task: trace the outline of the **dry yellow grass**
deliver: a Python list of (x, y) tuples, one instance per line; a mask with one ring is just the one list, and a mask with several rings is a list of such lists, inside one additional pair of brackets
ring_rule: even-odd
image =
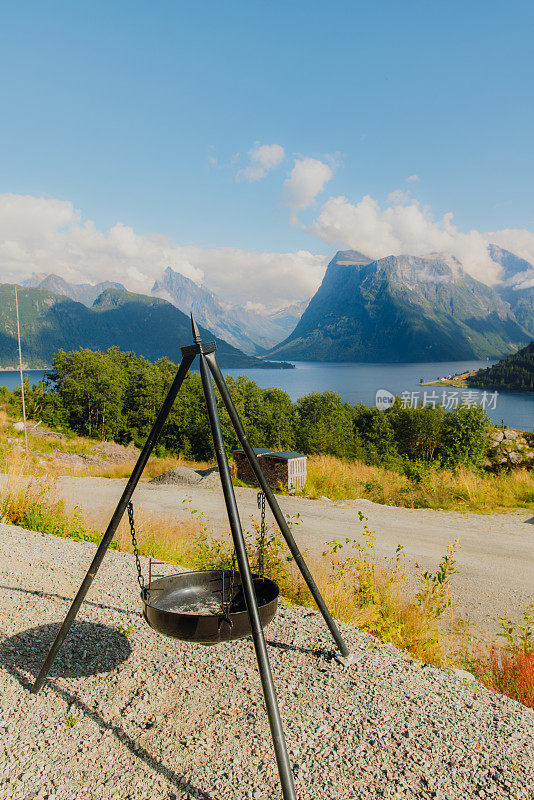
[[(389, 563), (376, 565), (373, 550), (373, 535), (363, 526), (363, 543), (355, 543), (356, 554), (353, 558), (337, 560), (335, 547), (322, 558), (308, 559), (310, 567), (327, 602), (337, 618), (356, 624), (381, 638), (407, 649), (416, 657), (435, 664), (444, 663), (446, 648), (437, 631), (437, 617), (430, 608), (408, 596), (399, 553)], [(14, 452), (8, 465), (9, 475), (0, 492), (0, 521), (64, 537), (98, 542), (108, 521), (107, 517), (93, 517), (87, 512), (83, 517), (81, 510), (68, 511), (57, 493), (54, 478), (35, 475), (19, 452)], [(173, 517), (138, 511), (136, 515), (136, 533), (141, 554), (194, 569), (229, 568), (232, 562), (231, 536), (214, 537), (201, 513), (189, 507), (190, 517), (184, 521)], [(311, 598), (300, 574), (282, 542), (268, 533), (269, 545), (265, 554), (265, 572), (279, 584), (283, 596), (297, 603), (311, 604)], [(132, 547), (128, 521), (124, 518), (115, 537), (113, 546), (131, 553)], [(258, 560), (258, 524), (246, 533), (248, 551), (253, 570)]]
[(520, 507), (534, 508), (534, 474), (532, 470), (521, 469), (495, 474), (478, 472), (460, 466), (456, 472), (430, 467), (422, 480), (417, 482), (393, 470), (367, 465), (359, 461), (345, 461), (332, 456), (318, 455), (308, 458), (308, 480), (302, 494), (314, 498), (325, 496), (340, 500), (344, 499), (365, 498), (381, 503), (409, 507), (422, 507), (452, 510), (469, 510), (483, 513)]
[[(521, 507), (534, 509), (534, 470), (522, 469), (492, 474), (459, 467), (455, 472), (429, 466), (417, 481), (394, 470), (370, 465), (354, 460), (349, 461), (326, 455), (315, 455), (308, 458), (308, 480), (302, 495), (313, 498), (325, 496), (335, 500), (365, 498), (381, 503), (406, 507), (420, 507), (488, 513)], [(55, 457), (55, 452), (70, 454), (93, 454), (98, 442), (83, 437), (45, 438), (30, 435), (28, 467), (36, 474), (56, 476), (63, 475), (126, 478), (131, 474), (135, 461), (97, 464), (86, 467), (66, 463)], [(177, 455), (161, 458), (151, 457), (141, 480), (148, 480), (176, 466), (190, 466), (201, 469), (212, 465), (207, 462), (196, 463)], [(24, 436), (7, 425), (11, 421), (0, 411), (0, 471), (8, 471), (2, 465), (11, 452), (21, 448)]]

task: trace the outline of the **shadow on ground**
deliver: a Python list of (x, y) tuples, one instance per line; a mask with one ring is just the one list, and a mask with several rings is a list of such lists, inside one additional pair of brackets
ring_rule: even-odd
[[(98, 623), (80, 621), (74, 623), (50, 672), (50, 676), (58, 676), (76, 678), (112, 671), (130, 656), (131, 648), (127, 637), (114, 628)], [(0, 662), (8, 668), (17, 668), (34, 675), (38, 672), (62, 623), (55, 623), (40, 626), (22, 631), (4, 640), (0, 645)]]
[[(71, 691), (57, 684), (52, 678), (58, 676), (69, 678), (78, 678), (111, 671), (127, 659), (132, 651), (127, 638), (116, 629), (99, 623), (81, 621), (74, 623), (47, 678), (43, 691), (52, 691), (70, 706), (94, 721), (102, 730), (111, 732), (125, 748), (189, 797), (199, 800), (218, 800), (215, 796), (192, 784), (181, 774), (168, 767), (127, 733), (120, 724), (106, 720), (95, 709), (90, 707), (80, 698), (75, 690)], [(33, 682), (27, 675), (36, 675), (60, 627), (58, 623), (39, 626), (25, 630), (5, 639), (0, 645), (0, 664), (29, 692)]]

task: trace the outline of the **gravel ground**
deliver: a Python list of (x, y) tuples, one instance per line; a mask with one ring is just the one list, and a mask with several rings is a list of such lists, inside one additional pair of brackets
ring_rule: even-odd
[[(64, 540), (0, 524), (2, 635), (0, 649), (2, 703), (0, 713), (0, 798), (58, 800), (85, 797), (107, 800), (148, 800), (193, 798), (220, 800), (280, 798), (280, 792), (251, 640), (208, 648), (166, 639), (152, 632), (141, 619), (132, 556), (110, 551), (49, 680), (37, 697), (27, 690), (94, 552), (94, 544)], [(534, 712), (487, 690), (468, 676), (422, 666), (391, 646), (384, 645), (346, 625), (341, 626), (352, 649), (362, 657), (348, 669), (334, 661), (332, 642), (318, 613), (297, 607), (282, 607), (266, 633), (299, 799), (434, 798), (461, 800), (483, 797), (531, 800), (534, 796)]]

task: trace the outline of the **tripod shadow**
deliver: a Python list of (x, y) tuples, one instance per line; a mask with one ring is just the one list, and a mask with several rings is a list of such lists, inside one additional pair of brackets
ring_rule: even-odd
[[(73, 625), (52, 669), (50, 675), (78, 678), (110, 671), (126, 660), (132, 652), (127, 638), (111, 627), (97, 623), (77, 622)], [(31, 689), (32, 683), (27, 674), (36, 675), (60, 626), (56, 623), (28, 629), (5, 639), (0, 645), (0, 663), (27, 691)], [(213, 796), (191, 784), (183, 777), (160, 762), (134, 739), (118, 724), (106, 721), (95, 709), (90, 707), (74, 694), (60, 686), (48, 677), (46, 685), (67, 703), (92, 720), (104, 731), (110, 731), (123, 746), (181, 791), (186, 791), (197, 800), (218, 800)]]
[(334, 653), (330, 650), (303, 647), (296, 645), (279, 642), (272, 640), (266, 640), (266, 643), (271, 647), (287, 651), (299, 652), (303, 654), (321, 657), (327, 660), (334, 658)]
[[(58, 675), (70, 678), (78, 678), (111, 671), (128, 658), (132, 651), (127, 637), (121, 634), (115, 629), (102, 624), (76, 620), (51, 670), (50, 675)], [(22, 631), (4, 640), (0, 646), (0, 662), (9, 667), (10, 665), (37, 674), (60, 627), (60, 622), (40, 626)]]
[[(0, 585), (0, 589), (2, 589), (13, 592), (17, 592), (40, 597), (58, 599), (71, 604), (73, 597), (66, 597), (57, 593), (49, 593), (35, 589), (29, 589), (5, 585)], [(92, 601), (85, 599), (82, 605), (87, 605), (106, 610), (112, 610), (122, 614), (127, 614), (130, 616), (137, 616), (142, 617), (142, 614), (138, 611), (129, 611), (126, 609), (107, 604)]]

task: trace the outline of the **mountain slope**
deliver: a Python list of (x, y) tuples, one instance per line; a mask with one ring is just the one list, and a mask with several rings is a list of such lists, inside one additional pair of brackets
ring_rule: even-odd
[(528, 340), (528, 336), (512, 314), (508, 305), (492, 289), (469, 276), (454, 258), (437, 256), (422, 258), (407, 256), (394, 256), (364, 263), (351, 251), (337, 253), (329, 265), (322, 283), (294, 331), (286, 340), (269, 352), (272, 356), (291, 359), (334, 361), (395, 362), (461, 360), (507, 355)]
[(238, 306), (226, 303), (204, 286), (200, 286), (188, 278), (167, 266), (160, 280), (156, 281), (152, 289), (152, 294), (170, 302), (186, 314), (192, 311), (200, 323), (233, 345), (250, 354), (258, 354), (282, 340), (296, 325), (300, 317), (298, 303), (271, 315), (266, 315)]
[(503, 267), (503, 274), (501, 282), (495, 288), (502, 298), (509, 303), (519, 323), (534, 337), (534, 265), (510, 252), (491, 243), (488, 248), (492, 259)]
[(34, 273), (30, 278), (23, 282), (23, 286), (45, 289), (55, 294), (64, 296), (90, 307), (99, 295), (108, 288), (125, 289), (122, 284), (108, 281), (101, 282), (96, 284), (74, 284), (70, 283), (58, 275), (52, 274), (45, 275)]
[[(190, 319), (172, 305), (162, 300), (117, 289), (108, 289), (99, 296), (90, 310), (82, 304), (40, 288), (18, 288), (23, 360), (33, 368), (48, 367), (58, 349), (72, 350), (81, 347), (104, 350), (115, 344), (123, 351), (132, 351), (151, 360), (166, 356), (176, 362), (180, 357), (180, 347), (192, 342)], [(15, 365), (18, 357), (14, 289), (14, 285), (0, 284), (0, 364), (5, 367)], [(262, 368), (285, 365), (273, 364), (244, 354), (224, 341), (217, 338), (217, 353), (221, 365), (227, 367), (251, 367)], [(202, 336), (208, 341), (216, 337), (200, 325)]]
[(168, 301), (185, 313), (192, 312), (199, 323), (208, 328), (231, 344), (242, 349), (249, 354), (258, 352), (257, 343), (247, 335), (231, 310), (231, 306), (225, 304), (213, 293), (203, 286), (199, 286), (190, 279), (168, 267), (164, 272), (162, 278), (154, 283), (152, 294)]
[(286, 336), (292, 332), (298, 323), (309, 303), (309, 300), (304, 300), (289, 305), (269, 315), (269, 318), (284, 331), (284, 336)]
[(466, 379), (467, 385), (475, 387), (497, 389), (503, 391), (511, 391), (534, 392), (534, 342), (530, 342), (527, 346), (516, 353), (510, 355), (488, 369), (480, 370), (472, 376)]

